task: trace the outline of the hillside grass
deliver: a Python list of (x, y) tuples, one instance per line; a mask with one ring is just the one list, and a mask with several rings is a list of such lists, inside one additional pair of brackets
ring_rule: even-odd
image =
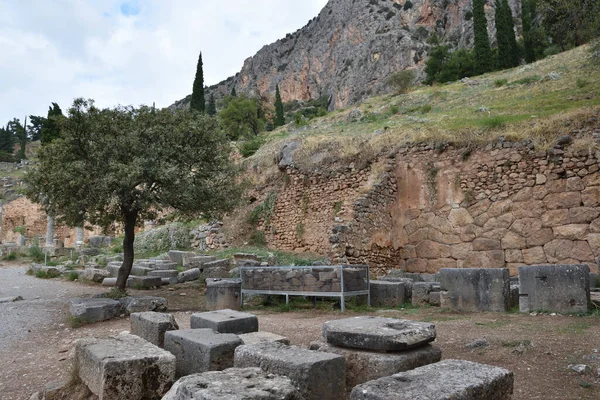
[[(248, 167), (256, 172), (255, 180), (266, 182), (278, 171), (272, 160), (284, 142), (294, 139), (302, 141), (302, 148), (296, 153), (295, 162), (299, 168), (308, 170), (324, 161), (341, 164), (369, 162), (390, 149), (412, 143), (449, 143), (459, 146), (480, 146), (501, 136), (514, 141), (531, 139), (537, 148), (546, 149), (560, 136), (568, 130), (584, 127), (591, 118), (600, 115), (600, 66), (591, 62), (588, 46), (583, 46), (524, 66), (474, 77), (464, 83), (460, 81), (439, 86), (420, 86), (403, 95), (386, 95), (371, 98), (356, 106), (334, 111), (326, 116), (309, 121), (308, 127), (289, 133), (285, 127), (268, 134), (262, 147), (246, 161)], [(361, 117), (353, 120), (348, 116), (352, 110), (360, 110)]]

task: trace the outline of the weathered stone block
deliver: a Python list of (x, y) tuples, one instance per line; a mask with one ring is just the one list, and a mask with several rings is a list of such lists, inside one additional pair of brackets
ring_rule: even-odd
[(289, 345), (290, 343), (289, 339), (285, 337), (275, 334), (268, 332), (250, 332), (252, 333), (241, 334), (237, 336), (242, 340), (244, 345), (257, 344), (255, 343), (277, 342)]
[(148, 271), (148, 276), (153, 276), (163, 278), (170, 278), (177, 277), (179, 273), (177, 270), (153, 270), (149, 272)]
[(180, 272), (178, 275), (178, 282), (181, 283), (192, 281), (199, 279), (199, 278), (201, 274), (200, 269), (196, 268), (193, 268), (186, 271)]
[(418, 367), (437, 362), (441, 360), (441, 350), (435, 346), (429, 345), (410, 350), (398, 352), (378, 352), (340, 347), (323, 342), (312, 342), (310, 349), (330, 353), (342, 355), (346, 361), (346, 387), (350, 389), (362, 383), (383, 377), (392, 375), (396, 373), (410, 370)]
[(80, 378), (100, 400), (118, 399), (122, 400), (153, 399), (160, 399), (168, 390), (175, 380), (175, 356), (168, 352), (136, 336), (125, 334), (104, 339), (96, 339), (92, 338), (79, 340), (76, 345), (75, 358), (76, 367)]
[(111, 273), (109, 271), (101, 269), (91, 268), (83, 270), (79, 274), (79, 278), (91, 281), (98, 283), (101, 283), (106, 277), (110, 277)]
[(190, 257), (185, 259), (183, 265), (185, 269), (199, 268), (201, 267), (206, 263), (211, 262), (216, 260), (216, 257), (212, 256), (202, 255), (196, 255), (198, 256)]
[(112, 246), (113, 238), (114, 237), (108, 236), (92, 236), (88, 238), (88, 245), (92, 248), (103, 248)]
[(295, 346), (289, 346), (279, 343), (261, 343), (257, 344), (240, 346), (235, 350), (235, 368), (259, 367), (268, 372), (289, 377), (300, 393), (303, 400), (340, 400), (345, 399), (346, 390), (345, 383), (345, 358), (339, 355), (303, 349)]
[(208, 328), (220, 333), (226, 333), (241, 334), (254, 332), (258, 331), (258, 320), (255, 315), (229, 309), (192, 314), (190, 320), (190, 325), (192, 329), (197, 329)]
[(251, 399), (270, 400), (302, 400), (302, 399), (289, 378), (268, 373), (263, 371), (259, 368), (231, 368), (223, 371), (212, 371), (186, 376), (178, 380), (161, 400), (187, 400), (192, 399), (215, 400), (247, 400)]
[(588, 312), (590, 307), (590, 298), (589, 267), (585, 265), (539, 265), (537, 266), (525, 266), (519, 267), (519, 306), (521, 312), (528, 312), (536, 310), (542, 310), (561, 313), (575, 313)]
[(419, 347), (435, 340), (436, 336), (435, 325), (427, 323), (391, 318), (362, 316), (326, 322), (323, 327), (323, 337), (331, 344), (337, 346), (382, 351), (399, 351)]
[(240, 310), (241, 306), (241, 280), (237, 279), (206, 279), (206, 309), (210, 311), (224, 309)]
[(115, 300), (102, 298), (92, 298), (88, 299), (76, 298), (71, 300), (70, 308), (70, 312), (72, 316), (86, 323), (92, 323), (107, 320), (114, 318), (122, 313), (122, 307), (121, 303)]
[(396, 307), (406, 302), (405, 287), (405, 282), (375, 281), (370, 281), (370, 296), (371, 306), (376, 307)]
[(512, 372), (505, 369), (461, 360), (445, 360), (440, 362), (372, 381), (357, 386), (351, 391), (350, 400), (428, 400), (432, 399), (441, 400), (508, 400), (512, 398), (514, 377)]
[(130, 276), (127, 281), (127, 287), (137, 289), (150, 289), (155, 287), (159, 287), (162, 285), (162, 281), (160, 277), (142, 276)]
[(164, 344), (164, 348), (176, 356), (176, 368), (177, 376), (182, 376), (209, 371), (216, 371), (233, 367), (234, 353), (235, 348), (243, 344), (240, 338), (233, 334), (219, 334), (210, 329), (188, 329), (186, 330), (175, 330), (165, 332)]
[(198, 256), (199, 255), (193, 252), (174, 250), (169, 250), (168, 255), (169, 259), (174, 263), (183, 265), (184, 264), (184, 260), (187, 259)]
[(139, 312), (149, 312), (147, 311), (163, 312), (167, 310), (167, 301), (165, 298), (153, 296), (145, 296), (135, 297), (130, 296), (119, 299), (119, 301), (123, 306), (124, 311), (128, 314)]
[(147, 276), (150, 271), (153, 269), (137, 265), (132, 266), (132, 267), (130, 275), (133, 276)]
[(472, 269), (442, 269), (440, 272), (440, 280), (442, 292), (441, 301), (442, 308), (470, 312), (483, 311), (506, 312), (509, 308), (510, 280), (509, 270), (505, 268), (499, 269), (493, 269), (476, 268)]
[(412, 286), (412, 296), (411, 301), (413, 305), (424, 305), (428, 304), (431, 292), (438, 291), (441, 289), (439, 283), (431, 282), (414, 282)]
[(164, 338), (165, 332), (173, 330), (178, 330), (179, 328), (173, 316), (169, 314), (153, 312), (141, 312), (139, 313), (132, 313), (130, 318), (131, 328), (131, 334), (138, 336), (151, 343), (159, 347), (164, 347)]
[(428, 302), (431, 306), (435, 306), (437, 307), (441, 306), (441, 292), (430, 292), (429, 294), (429, 298)]

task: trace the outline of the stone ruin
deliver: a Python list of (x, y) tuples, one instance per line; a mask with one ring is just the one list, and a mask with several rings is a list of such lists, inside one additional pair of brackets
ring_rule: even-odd
[[(74, 362), (78, 379), (93, 399), (149, 399), (180, 400), (186, 399), (335, 400), (351, 399), (374, 400), (395, 398), (417, 400), (432, 399), (503, 400), (512, 398), (513, 374), (505, 369), (459, 360), (441, 360), (441, 350), (432, 344), (436, 337), (435, 325), (429, 323), (378, 317), (358, 317), (326, 322), (323, 327), (323, 338), (308, 349), (290, 345), (286, 338), (260, 330), (256, 316), (234, 310), (194, 313), (190, 320), (192, 328), (180, 330), (171, 315), (153, 312), (135, 313), (131, 315), (131, 332), (104, 339), (87, 338), (77, 342)], [(68, 396), (69, 385), (52, 389)], [(47, 399), (40, 391), (32, 399)]]

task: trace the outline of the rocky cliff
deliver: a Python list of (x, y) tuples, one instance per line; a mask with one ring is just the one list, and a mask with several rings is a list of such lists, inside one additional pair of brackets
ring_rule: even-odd
[[(429, 46), (426, 40), (434, 33), (447, 42), (457, 47), (468, 47), (473, 43), (472, 0), (331, 0), (318, 15), (302, 28), (280, 40), (264, 47), (254, 56), (246, 60), (240, 73), (208, 89), (218, 98), (229, 94), (234, 86), (238, 93), (246, 93), (266, 100), (274, 97), (275, 85), (279, 84), (283, 101), (316, 99), (321, 96), (331, 96), (330, 108), (337, 108), (356, 103), (367, 97), (387, 92), (386, 79), (391, 74), (402, 69), (415, 69), (419, 75), (426, 59)], [(493, 0), (486, 7), (491, 37), (493, 37)], [(518, 0), (510, 0), (514, 16), (520, 15)], [(188, 107), (189, 97), (175, 103), (173, 107)]]

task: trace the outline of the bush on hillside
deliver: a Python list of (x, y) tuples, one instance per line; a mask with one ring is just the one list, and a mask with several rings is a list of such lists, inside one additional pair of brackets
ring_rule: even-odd
[(388, 85), (392, 87), (397, 94), (401, 94), (406, 93), (413, 83), (415, 76), (414, 71), (410, 70), (402, 70), (404, 71), (399, 71), (392, 74), (388, 79)]

